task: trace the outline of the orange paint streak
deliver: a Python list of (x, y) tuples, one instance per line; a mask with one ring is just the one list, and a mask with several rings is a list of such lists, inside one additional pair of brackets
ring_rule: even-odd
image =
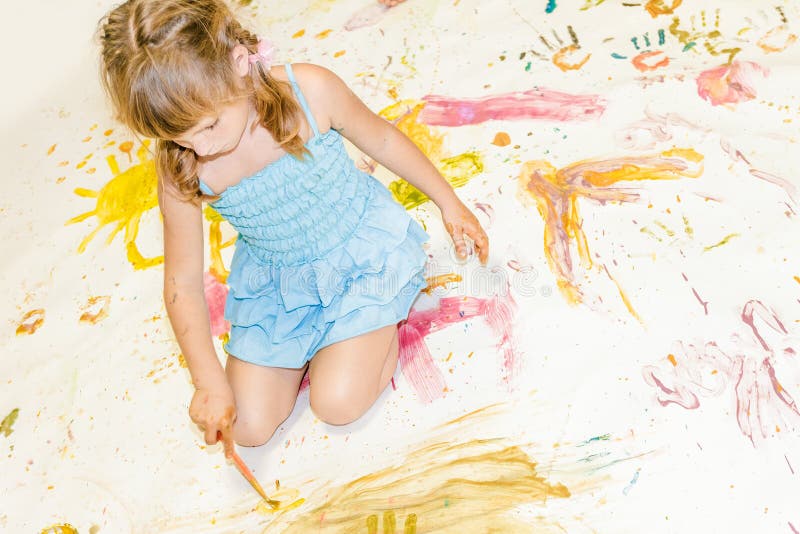
[(134, 143), (130, 141), (127, 141), (122, 143), (118, 146), (119, 150), (127, 154), (129, 159), (129, 162), (132, 162), (132, 152), (131, 154), (134, 144)]
[[(669, 65), (670, 61), (669, 57), (662, 51), (648, 51), (638, 55), (632, 59), (632, 63), (635, 68), (641, 72), (653, 71)], [(660, 60), (655, 60), (652, 58), (657, 58), (661, 56)]]
[(332, 29), (328, 29), (321, 32), (314, 36), (318, 39), (323, 39), (328, 37), (333, 30)]
[(37, 331), (43, 324), (45, 317), (45, 309), (35, 309), (29, 311), (22, 317), (21, 321), (16, 330), (16, 335), (31, 335)]
[(57, 144), (54, 144), (48, 149), (47, 154), (48, 156), (52, 154), (55, 150), (57, 146)]
[(580, 69), (590, 58), (592, 54), (587, 54), (581, 59), (572, 59), (575, 53), (581, 49), (578, 45), (574, 44), (563, 48), (554, 54), (552, 58), (553, 63), (563, 71), (576, 70)]
[(291, 36), (294, 40), (294, 38), (299, 38), (305, 35), (305, 29), (301, 29)]
[(795, 276), (793, 277), (795, 281), (799, 284), (800, 284), (800, 278), (799, 276)]
[(757, 45), (766, 53), (775, 53), (783, 51), (797, 41), (797, 35), (790, 32), (788, 25), (784, 24), (771, 30), (758, 40)]
[(336, 58), (340, 57), (346, 53), (346, 51), (345, 50), (341, 50), (334, 53), (334, 57)]
[(80, 317), (80, 322), (95, 324), (108, 317), (108, 309), (111, 299), (109, 296), (96, 296), (90, 298), (85, 306), (87, 308), (95, 308), (94, 310), (86, 311)]
[(103, 135), (107, 137), (108, 136), (109, 136), (113, 133), (113, 129), (109, 129), (105, 131), (104, 131)]
[(675, 9), (681, 5), (683, 0), (673, 0), (670, 6), (665, 5), (664, 0), (649, 0), (645, 6), (645, 8), (650, 15), (654, 18), (660, 15), (664, 15), (673, 14)]
[(675, 357), (673, 354), (669, 354), (667, 358), (673, 366), (677, 366), (677, 362)]
[(435, 277), (426, 278), (427, 286), (422, 291), (429, 295), (436, 287), (443, 287), (450, 283), (460, 282), (464, 279), (459, 275), (454, 273), (446, 273), (448, 274), (433, 276)]

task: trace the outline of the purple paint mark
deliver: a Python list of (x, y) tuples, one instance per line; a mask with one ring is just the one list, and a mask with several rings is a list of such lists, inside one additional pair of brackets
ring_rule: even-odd
[(361, 28), (374, 25), (385, 15), (389, 8), (385, 6), (374, 2), (366, 7), (354, 13), (348, 21), (344, 25), (344, 29), (347, 31), (352, 31)]
[(778, 334), (787, 335), (787, 331), (775, 312), (757, 300), (751, 300), (744, 305), (741, 316), (743, 323), (749, 326), (750, 340), (734, 335), (737, 344), (731, 351), (731, 355), (725, 353), (712, 341), (701, 347), (679, 343), (675, 356), (669, 355), (669, 365), (650, 365), (643, 368), (643, 375), (646, 382), (657, 389), (657, 401), (663, 406), (673, 403), (688, 409), (694, 409), (698, 396), (718, 396), (728, 389), (733, 399), (737, 423), (742, 433), (755, 447), (757, 438), (775, 437), (786, 428), (791, 429), (800, 418), (800, 409), (790, 394), (779, 381), (776, 370), (776, 358), (783, 356), (787, 365), (795, 361), (786, 350), (776, 352), (765, 340), (763, 326), (756, 324), (756, 317)]
[(592, 120), (600, 117), (606, 109), (606, 103), (599, 95), (575, 95), (543, 89), (536, 89), (523, 92), (508, 93), (482, 98), (452, 98), (430, 94), (422, 99), (427, 103), (418, 116), (421, 123), (434, 126), (458, 126), (482, 123), (491, 120), (525, 120), (534, 119), (560, 121)]
[(785, 460), (790, 470), (790, 472), (794, 475), (795, 473), (786, 455), (784, 455)]
[(795, 528), (791, 522), (788, 522), (788, 524), (793, 533), (794, 534), (800, 534), (796, 528)]
[[(703, 306), (705, 315), (708, 315), (708, 306), (709, 302), (703, 300), (699, 294), (696, 289), (690, 286), (690, 288), (695, 296), (699, 303)], [(681, 274), (684, 280), (688, 282), (688, 278), (683, 272)]]
[(750, 168), (750, 174), (755, 177), (773, 184), (783, 189), (788, 196), (792, 204), (797, 205), (797, 188), (789, 181), (781, 177), (756, 169)]

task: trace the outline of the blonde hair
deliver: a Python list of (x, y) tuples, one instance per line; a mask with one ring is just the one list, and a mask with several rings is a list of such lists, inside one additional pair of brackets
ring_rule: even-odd
[(157, 139), (155, 160), (158, 172), (165, 184), (173, 186), (185, 200), (202, 199), (212, 201), (219, 197), (203, 194), (199, 187), (198, 164), (194, 151), (183, 147), (171, 140), (193, 128), (203, 118), (211, 115), (219, 104), (243, 97), (252, 98), (261, 123), (288, 153), (301, 157), (307, 153), (299, 133), (302, 114), (288, 83), (274, 79), (260, 61), (250, 66), (250, 76), (243, 79), (233, 70), (232, 49), (240, 43), (252, 54), (257, 51), (258, 37), (242, 27), (228, 7), (220, 0), (129, 0), (108, 13), (100, 25), (102, 83), (112, 103), (116, 118), (139, 134)]

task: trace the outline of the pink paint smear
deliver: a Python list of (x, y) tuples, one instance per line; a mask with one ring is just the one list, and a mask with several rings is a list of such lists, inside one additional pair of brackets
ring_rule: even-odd
[(426, 104), (419, 116), (420, 122), (433, 126), (457, 126), (478, 124), (491, 120), (526, 120), (535, 119), (565, 122), (569, 121), (592, 120), (600, 117), (606, 109), (606, 103), (599, 95), (575, 95), (543, 89), (535, 89), (530, 91), (509, 93), (481, 98), (451, 98), (443, 96), (429, 95), (423, 98)]
[(226, 298), (229, 290), (228, 286), (219, 282), (211, 273), (207, 272), (204, 275), (204, 285), (205, 297), (208, 308), (212, 336), (218, 336), (226, 333), (230, 331), (230, 323), (224, 319), (224, 311)]
[[(800, 411), (795, 401), (778, 379), (776, 367), (784, 369), (790, 365), (797, 365), (796, 352), (792, 347), (784, 347), (782, 351), (774, 351), (775, 342), (785, 344), (788, 332), (775, 312), (757, 300), (751, 300), (743, 307), (741, 319), (748, 328), (747, 336), (733, 335), (735, 347), (726, 353), (713, 341), (701, 347), (680, 343), (671, 359), (665, 363), (645, 366), (642, 371), (644, 380), (656, 389), (656, 399), (663, 407), (673, 403), (686, 409), (697, 409), (700, 405), (699, 397), (715, 397), (730, 391), (740, 431), (756, 446), (756, 440), (777, 436), (781, 432), (790, 432), (800, 421)], [(769, 344), (765, 337), (767, 332), (781, 338)]]
[(733, 63), (724, 65), (704, 71), (699, 75), (696, 81), (699, 96), (713, 105), (734, 104), (751, 100), (756, 97), (755, 83), (757, 78), (767, 76), (768, 70), (753, 62), (744, 62), (734, 61)]
[[(419, 311), (412, 309), (407, 320), (399, 324), (399, 362), (402, 372), (423, 403), (429, 403), (444, 396), (447, 389), (443, 374), (437, 366), (425, 342), (425, 337), (432, 333), (461, 322), (470, 320), (477, 317), (482, 317), (499, 340), (496, 346), (503, 354), (503, 380), (510, 385), (512, 379), (519, 367), (520, 355), (513, 336), (512, 326), (517, 306), (510, 293), (505, 296), (496, 296), (488, 299), (473, 297), (447, 297), (440, 300), (436, 308)], [(311, 385), (307, 373), (300, 385), (301, 391)]]

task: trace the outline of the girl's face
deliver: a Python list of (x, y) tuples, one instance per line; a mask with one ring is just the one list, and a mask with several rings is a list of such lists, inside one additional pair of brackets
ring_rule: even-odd
[(230, 103), (220, 106), (215, 113), (201, 119), (195, 127), (172, 140), (179, 145), (194, 151), (200, 160), (223, 155), (235, 149), (238, 145), (251, 119), (251, 106), (247, 98), (241, 98)]

